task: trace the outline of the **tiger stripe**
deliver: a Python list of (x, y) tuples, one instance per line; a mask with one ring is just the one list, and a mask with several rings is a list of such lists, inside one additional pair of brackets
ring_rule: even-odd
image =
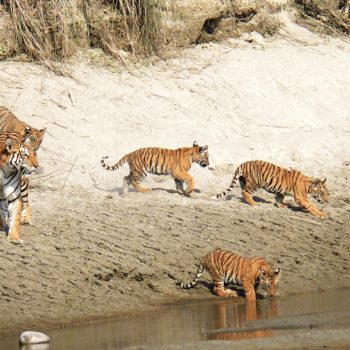
[[(124, 177), (124, 190), (131, 185), (139, 192), (149, 192), (150, 188), (145, 188), (139, 185), (146, 177), (148, 173), (155, 175), (171, 175), (174, 179), (177, 191), (189, 197), (194, 188), (194, 182), (193, 178), (188, 172), (193, 163), (198, 163), (201, 167), (205, 167), (209, 165), (209, 161), (208, 146), (199, 146), (195, 141), (192, 147), (184, 147), (173, 150), (169, 149), (155, 147), (141, 148), (125, 155), (116, 163), (112, 165), (106, 163), (107, 156), (101, 158), (101, 164), (106, 170), (113, 171), (117, 170), (127, 162), (130, 170), (129, 176)], [(186, 190), (183, 189), (183, 181), (187, 186)]]
[(21, 189), (23, 176), (31, 174), (36, 169), (38, 165), (35, 152), (29, 143), (24, 141), (22, 135), (16, 132), (9, 133), (0, 133), (0, 170), (1, 181), (0, 194), (0, 208), (1, 224), (5, 229), (8, 228), (8, 240), (15, 242), (22, 242), (19, 238), (20, 224), (21, 215), (23, 206), (22, 193)]
[[(0, 106), (0, 133), (13, 132), (18, 132), (22, 137), (28, 141), (35, 152), (39, 149), (46, 131), (46, 127), (40, 130), (33, 127), (17, 118), (10, 110), (3, 106)], [(31, 219), (30, 216), (30, 211), (28, 195), (29, 181), (27, 177), (22, 177), (22, 193), (23, 205), (21, 217), (21, 224), (29, 224)]]
[(251, 196), (254, 192), (261, 188), (276, 195), (276, 203), (279, 208), (284, 207), (283, 199), (286, 194), (292, 194), (296, 203), (303, 207), (307, 211), (313, 215), (323, 219), (327, 216), (314, 205), (308, 201), (308, 194), (312, 195), (315, 199), (322, 203), (327, 202), (329, 193), (325, 184), (326, 180), (309, 177), (297, 170), (291, 169), (289, 170), (267, 162), (258, 160), (248, 161), (239, 165), (235, 171), (230, 185), (225, 191), (218, 193), (216, 197), (218, 198), (227, 196), (229, 192), (239, 184), (242, 190), (243, 199), (250, 205), (258, 205)]
[(180, 285), (181, 288), (186, 289), (193, 288), (198, 282), (204, 270), (208, 272), (213, 279), (214, 287), (214, 293), (222, 297), (237, 296), (237, 293), (233, 290), (225, 288), (225, 283), (232, 283), (239, 286), (243, 286), (247, 301), (256, 301), (256, 291), (259, 285), (265, 290), (270, 297), (276, 295), (276, 288), (281, 275), (281, 270), (279, 269), (272, 271), (269, 265), (263, 258), (259, 257), (247, 258), (233, 253), (229, 251), (219, 249), (215, 249), (207, 254), (202, 258), (195, 277), (191, 282), (186, 283), (182, 282)]

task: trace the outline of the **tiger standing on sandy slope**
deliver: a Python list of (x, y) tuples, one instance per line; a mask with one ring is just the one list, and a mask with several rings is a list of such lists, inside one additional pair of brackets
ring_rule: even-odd
[(36, 155), (32, 147), (27, 140), (23, 140), (22, 136), (18, 133), (14, 132), (12, 133), (1, 133), (0, 136), (0, 226), (6, 230), (8, 227), (8, 240), (17, 243), (23, 242), (19, 239), (20, 227), (20, 222), (23, 205), (21, 187), (22, 177), (31, 174), (38, 166)]
[(203, 272), (205, 270), (209, 273), (213, 280), (214, 286), (214, 293), (222, 297), (237, 297), (236, 291), (225, 288), (225, 283), (231, 283), (243, 287), (247, 301), (256, 301), (256, 291), (260, 285), (267, 292), (268, 296), (275, 296), (277, 291), (277, 286), (281, 276), (281, 271), (278, 267), (274, 272), (263, 258), (259, 257), (248, 258), (237, 255), (231, 252), (219, 249), (215, 249), (203, 257), (197, 271), (196, 276), (192, 282), (186, 283), (181, 283), (181, 288), (188, 289), (194, 287), (197, 283)]
[(231, 184), (227, 190), (221, 193), (217, 194), (217, 198), (225, 196), (237, 185), (237, 179), (242, 190), (242, 195), (245, 202), (253, 206), (258, 204), (251, 196), (256, 191), (261, 188), (266, 190), (267, 192), (276, 194), (276, 204), (278, 208), (282, 208), (286, 206), (283, 202), (284, 197), (287, 193), (293, 195), (296, 203), (301, 206), (307, 211), (313, 215), (322, 219), (326, 218), (326, 214), (317, 209), (315, 205), (309, 202), (308, 197), (309, 194), (321, 203), (328, 202), (329, 193), (325, 183), (326, 179), (322, 180), (317, 178), (309, 177), (294, 169), (288, 170), (267, 162), (259, 160), (245, 162), (238, 166), (234, 174)]
[[(5, 106), (0, 106), (0, 133), (7, 132), (18, 132), (23, 138), (28, 140), (35, 153), (38, 150), (43, 140), (45, 134), (46, 128), (40, 130), (32, 127), (26, 123), (20, 120), (9, 110)], [(21, 218), (21, 224), (30, 224), (31, 220), (30, 212), (30, 208), (28, 200), (28, 194), (29, 182), (27, 177), (23, 176), (22, 179), (22, 194), (23, 206)]]
[[(174, 150), (154, 147), (148, 148), (142, 148), (128, 154), (123, 157), (114, 165), (107, 165), (104, 160), (109, 157), (103, 157), (101, 161), (102, 166), (107, 170), (116, 170), (125, 163), (128, 163), (130, 170), (130, 174), (124, 178), (124, 189), (128, 188), (130, 184), (139, 192), (147, 192), (151, 189), (140, 186), (141, 181), (146, 177), (148, 173), (156, 175), (171, 175), (174, 179), (177, 191), (189, 197), (194, 188), (194, 182), (193, 178), (188, 172), (193, 163), (198, 163), (201, 167), (205, 167), (209, 166), (208, 146), (199, 146), (195, 141), (192, 147), (187, 147), (179, 148)], [(185, 191), (183, 187), (184, 181), (187, 186)]]

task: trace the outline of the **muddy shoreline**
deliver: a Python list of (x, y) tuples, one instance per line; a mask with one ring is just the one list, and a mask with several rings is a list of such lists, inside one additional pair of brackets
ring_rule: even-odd
[(329, 217), (324, 222), (298, 209), (290, 197), (287, 201), (290, 207), (280, 210), (273, 205), (273, 197), (263, 192), (256, 194), (262, 200), (259, 208), (253, 208), (241, 202), (238, 195), (227, 201), (219, 201), (209, 198), (206, 193), (196, 192), (192, 198), (185, 198), (168, 189), (173, 187), (170, 179), (162, 185), (156, 184), (150, 194), (130, 193), (124, 197), (91, 193), (74, 187), (68, 187), (63, 191), (38, 185), (30, 192), (33, 211), (33, 225), (22, 228), (23, 246), (9, 244), (2, 235), (3, 243), (0, 247), (0, 274), (2, 297), (0, 305), (0, 335), (12, 334), (28, 328), (53, 328), (111, 319), (117, 316), (148, 310), (155, 310), (164, 303), (195, 298), (216, 298), (210, 291), (210, 277), (205, 273), (202, 283), (192, 290), (182, 290), (175, 284), (179, 281), (191, 279), (195, 271), (197, 259), (215, 247), (228, 249), (246, 256), (262, 255), (273, 267), (280, 267), (283, 273), (279, 290), (280, 295), (285, 295), (350, 286), (350, 258), (349, 244), (350, 222), (350, 199), (341, 192), (346, 176), (339, 174), (331, 203), (324, 208)]

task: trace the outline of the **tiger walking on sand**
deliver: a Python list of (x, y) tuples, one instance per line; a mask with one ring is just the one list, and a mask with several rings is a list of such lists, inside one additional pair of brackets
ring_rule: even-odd
[[(107, 170), (116, 170), (125, 163), (128, 163), (130, 170), (130, 174), (124, 178), (124, 190), (131, 185), (139, 192), (149, 192), (151, 190), (140, 185), (141, 181), (147, 176), (147, 173), (157, 175), (171, 175), (174, 179), (177, 191), (189, 197), (194, 188), (194, 181), (192, 176), (188, 173), (193, 163), (198, 163), (201, 167), (205, 167), (209, 166), (209, 161), (208, 146), (199, 146), (197, 142), (193, 142), (193, 146), (180, 148), (173, 150), (169, 149), (152, 147), (148, 148), (142, 148), (128, 154), (123, 157), (114, 165), (109, 165), (104, 161), (109, 157), (103, 157), (100, 164)], [(184, 181), (187, 186), (185, 191), (183, 187)]]
[(326, 214), (321, 211), (313, 204), (308, 201), (308, 194), (312, 195), (316, 200), (322, 203), (328, 202), (329, 193), (325, 183), (326, 179), (322, 180), (317, 178), (309, 177), (294, 169), (289, 170), (261, 160), (248, 161), (238, 166), (234, 173), (231, 184), (227, 190), (221, 193), (217, 194), (216, 198), (224, 197), (239, 183), (242, 190), (242, 195), (245, 202), (253, 206), (259, 204), (252, 199), (252, 194), (260, 188), (264, 189), (268, 192), (276, 195), (276, 204), (279, 209), (285, 207), (283, 201), (285, 194), (292, 194), (296, 203), (313, 215), (322, 219), (326, 218)]

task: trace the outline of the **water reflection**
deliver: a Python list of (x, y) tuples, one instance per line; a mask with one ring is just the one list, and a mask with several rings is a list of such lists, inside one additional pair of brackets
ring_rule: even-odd
[(250, 321), (254, 321), (259, 319), (275, 317), (277, 316), (277, 300), (274, 298), (268, 300), (268, 302), (260, 302), (256, 303), (252, 302), (243, 303), (234, 303), (222, 302), (217, 305), (215, 328), (208, 333), (208, 340), (238, 340), (258, 338), (269, 337), (273, 335), (273, 331), (261, 329), (257, 330), (250, 330), (244, 331), (244, 329), (249, 328)]
[[(332, 291), (263, 299), (253, 303), (247, 303), (244, 298), (234, 299), (223, 299), (216, 297), (208, 300), (192, 301), (163, 307), (156, 312), (143, 313), (101, 324), (92, 324), (79, 327), (72, 327), (44, 332), (50, 336), (51, 343), (41, 345), (49, 348), (40, 349), (31, 347), (24, 348), (20, 350), (110, 350), (123, 349), (127, 347), (156, 347), (174, 344), (198, 343), (209, 340), (236, 340), (272, 337), (277, 334), (290, 334), (296, 329), (310, 329), (310, 325), (319, 325), (333, 327), (337, 324), (350, 324), (350, 294), (349, 290)], [(19, 350), (18, 334), (11, 337), (0, 339), (0, 350)]]

